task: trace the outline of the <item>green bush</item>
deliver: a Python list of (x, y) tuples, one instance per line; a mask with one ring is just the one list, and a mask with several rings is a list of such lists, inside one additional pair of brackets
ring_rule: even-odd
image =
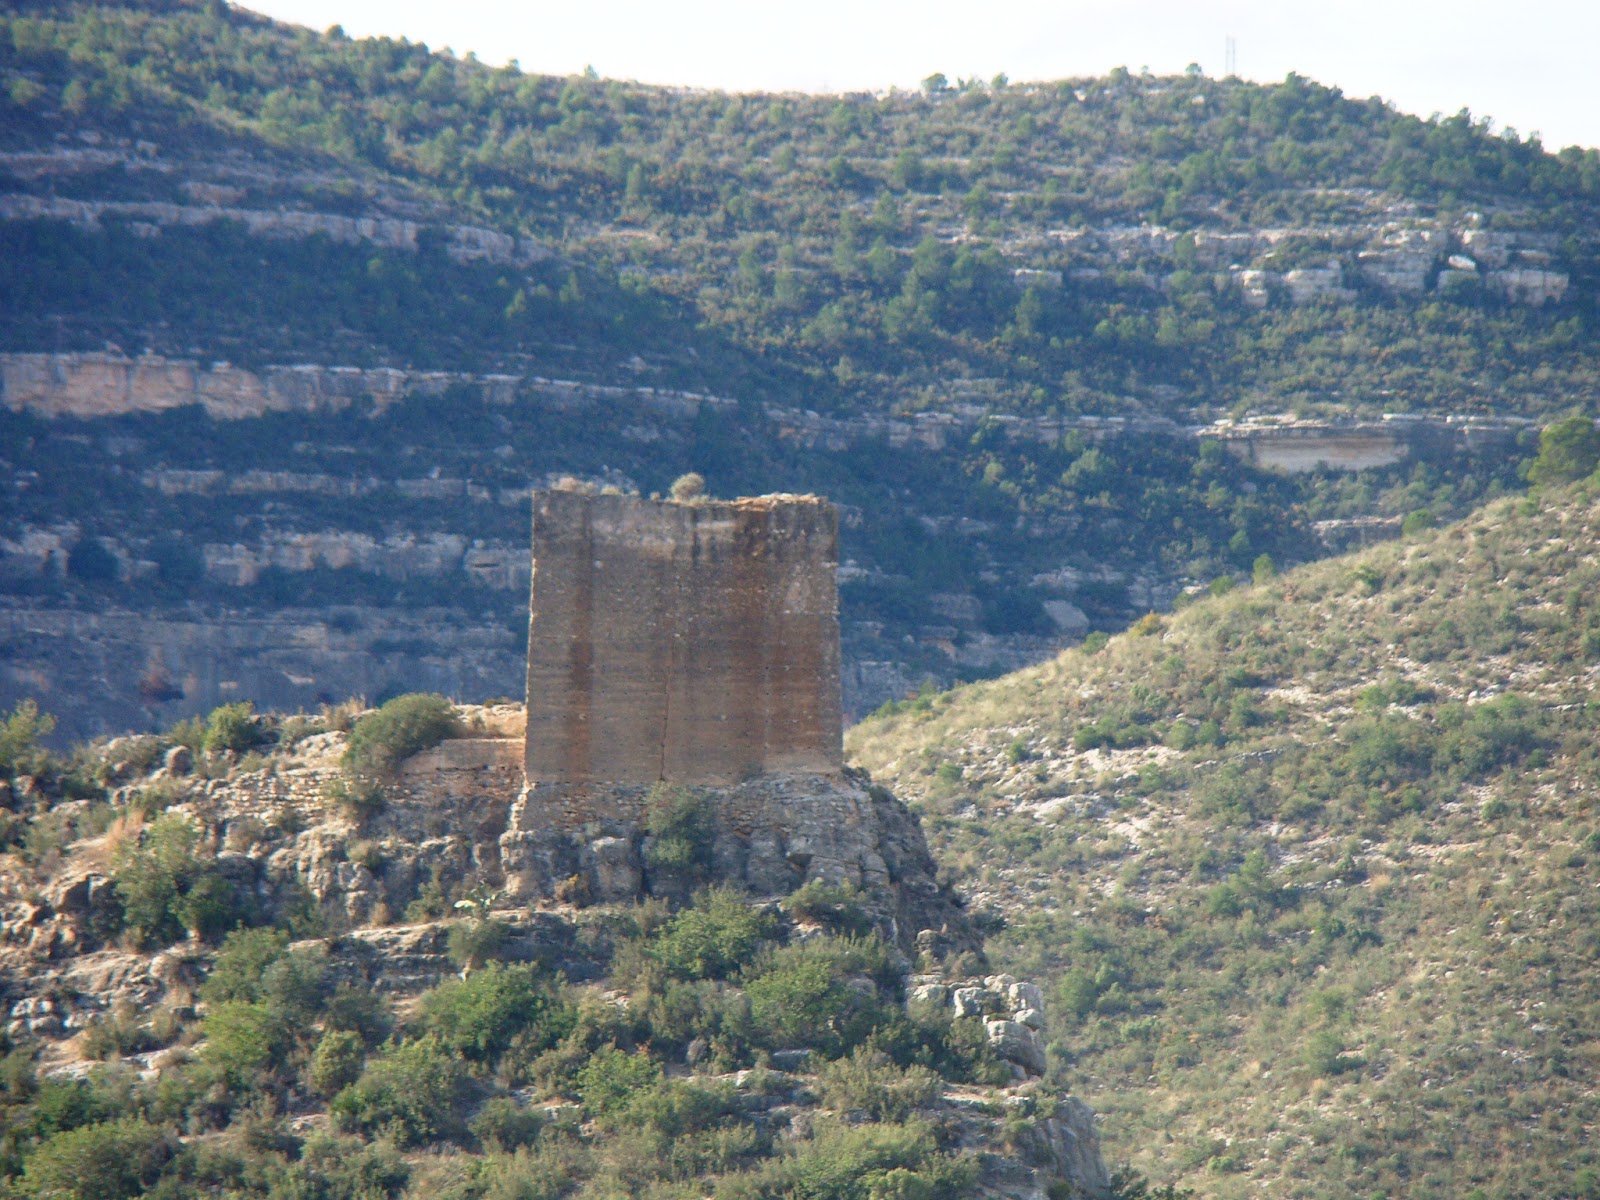
[(1402, 522), (1402, 534), (1407, 537), (1412, 537), (1432, 529), (1438, 524), (1433, 512), (1425, 508), (1411, 511), (1404, 518)]
[(378, 1044), (389, 1035), (391, 1023), (389, 1010), (380, 997), (364, 986), (344, 984), (337, 987), (324, 1006), (323, 1020), (327, 1029), (354, 1032), (369, 1046)]
[(358, 1081), (336, 1094), (328, 1109), (337, 1126), (343, 1131), (386, 1135), (402, 1147), (423, 1144), (459, 1131), (457, 1109), (466, 1091), (467, 1075), (457, 1056), (431, 1036), (395, 1045), (370, 1062)]
[(794, 919), (813, 922), (823, 926), (831, 933), (849, 936), (864, 936), (872, 931), (872, 922), (862, 906), (862, 895), (860, 890), (848, 884), (838, 885), (828, 883), (820, 879), (813, 879), (789, 895), (782, 903), (783, 909)]
[(327, 950), (321, 945), (298, 947), (266, 966), (261, 974), (260, 995), (270, 1007), (300, 1028), (306, 1027), (322, 1013), (331, 992), (327, 969)]
[(670, 494), (673, 500), (683, 503), (703, 501), (706, 497), (706, 482), (703, 476), (696, 472), (690, 472), (676, 478), (671, 485)]
[(728, 886), (704, 890), (695, 897), (692, 906), (679, 912), (656, 934), (651, 951), (670, 975), (685, 979), (726, 978), (748, 961), (762, 943), (775, 935), (777, 923), (771, 915), (752, 907), (740, 893)]
[(203, 999), (213, 1004), (231, 1000), (254, 1001), (262, 999), (261, 980), (266, 968), (289, 952), (287, 933), (272, 928), (236, 929), (226, 936), (200, 992)]
[(576, 1019), (573, 1009), (543, 984), (532, 967), (494, 964), (463, 979), (447, 981), (421, 997), (418, 1026), (433, 1037), (441, 1048), (475, 1063), (491, 1065), (516, 1042), (524, 1053), (536, 1053), (558, 1043), (572, 1028)]
[(208, 1011), (202, 1026), (206, 1040), (203, 1051), (204, 1059), (215, 1067), (231, 1088), (237, 1091), (252, 1090), (276, 1074), (291, 1046), (291, 1030), (285, 1018), (266, 1003), (231, 1000), (214, 1005)]
[(595, 1053), (608, 1046), (635, 1044), (639, 1039), (641, 1025), (635, 1013), (590, 994), (573, 1006), (571, 1026), (559, 1043), (541, 1051), (537, 1049), (538, 1043), (527, 1045), (519, 1038), (503, 1058), (497, 1072), (499, 1077), (520, 1081), (530, 1081), (551, 1092), (573, 1094), (577, 1074)]
[(956, 1018), (948, 1007), (913, 1006), (909, 1014), (910, 1043), (897, 1045), (884, 1033), (899, 1031), (894, 1024), (874, 1037), (901, 1065), (918, 1063), (930, 1067), (944, 1079), (999, 1087), (1012, 1080), (1011, 1066), (999, 1058), (988, 1039), (982, 1022)]
[(250, 702), (246, 701), (217, 707), (207, 716), (200, 748), (209, 753), (229, 752), (242, 754), (259, 746), (265, 739), (265, 734)]
[[(141, 1053), (158, 1048), (171, 1038), (155, 1034), (151, 1021), (141, 1019), (129, 1005), (118, 1004), (107, 1014), (91, 1019), (78, 1041), (84, 1057), (98, 1061)], [(162, 1011), (162, 1034), (172, 1033), (173, 1018), (169, 1009)]]
[(214, 862), (198, 857), (199, 831), (182, 816), (164, 813), (146, 831), (139, 844), (122, 850), (112, 867), (123, 908), (125, 926), (135, 942), (146, 949), (172, 943), (190, 932), (211, 940), (251, 915), (228, 881), (217, 870)]
[(886, 962), (880, 943), (820, 937), (767, 951), (745, 972), (744, 987), (750, 1003), (752, 1027), (757, 1037), (770, 1049), (811, 1048), (831, 1058), (851, 1050), (894, 1017), (868, 977), (881, 971)]
[(348, 820), (355, 824), (360, 825), (383, 810), (385, 797), (382, 784), (378, 780), (368, 777), (359, 776), (351, 778), (336, 779), (325, 782), (322, 788), (323, 799), (334, 807)]
[(471, 1123), (470, 1131), (487, 1148), (505, 1154), (509, 1154), (536, 1141), (545, 1121), (539, 1111), (525, 1106), (508, 1097), (496, 1097), (486, 1102)]
[(456, 968), (480, 968), (500, 955), (511, 932), (511, 926), (506, 922), (497, 918), (481, 917), (462, 920), (452, 923), (447, 938), (447, 957)]
[(46, 1200), (125, 1200), (147, 1193), (176, 1149), (174, 1140), (160, 1128), (138, 1119), (126, 1119), (67, 1130), (49, 1137), (27, 1159), (20, 1188), (21, 1195)]
[(0, 1109), (0, 1177), (20, 1174), (24, 1155), (39, 1142), (56, 1134), (113, 1118), (116, 1114), (114, 1102), (83, 1079), (38, 1078), (35, 1072), (32, 1049), (15, 1048), (0, 1060)]
[[(1122, 1165), (1111, 1171), (1110, 1186), (1110, 1200), (1190, 1200), (1195, 1194), (1192, 1189), (1179, 1189), (1176, 1184), (1169, 1182), (1163, 1185), (1152, 1185), (1146, 1177), (1126, 1165)], [(1055, 1200), (1055, 1192), (1051, 1191), (1051, 1200)]]
[(716, 1191), (717, 1200), (949, 1200), (970, 1195), (977, 1178), (977, 1161), (940, 1152), (934, 1129), (921, 1121), (904, 1124), (827, 1125), (812, 1140), (796, 1144), (786, 1157), (766, 1163), (751, 1173), (725, 1178)]
[(1359, 1070), (1366, 1065), (1363, 1056), (1344, 1053), (1343, 1042), (1333, 1030), (1323, 1029), (1313, 1033), (1305, 1046), (1303, 1055), (1306, 1066), (1317, 1076), (1335, 1076)]
[(326, 1032), (313, 1051), (309, 1067), (308, 1080), (314, 1092), (323, 1097), (332, 1097), (358, 1080), (362, 1072), (366, 1055), (365, 1045), (359, 1034), (346, 1030), (333, 1029)]
[(667, 979), (649, 990), (643, 1002), (643, 1015), (652, 1045), (666, 1052), (681, 1052), (696, 1038), (704, 1039), (710, 1060), (730, 1068), (748, 1061), (753, 1046), (748, 999), (741, 990), (721, 981)]
[(726, 1084), (705, 1086), (672, 1080), (665, 1080), (637, 1090), (616, 1111), (620, 1117), (616, 1124), (648, 1131), (664, 1139), (684, 1138), (717, 1125), (727, 1117), (740, 1111), (739, 1097), (734, 1088)]
[(1528, 464), (1526, 473), (1529, 481), (1537, 485), (1556, 485), (1575, 481), (1591, 474), (1600, 462), (1600, 432), (1592, 419), (1582, 416), (1575, 416), (1548, 426), (1540, 433), (1538, 456)]
[(715, 838), (713, 814), (705, 798), (688, 789), (658, 783), (647, 796), (645, 824), (648, 837), (645, 849), (645, 864), (652, 872), (667, 875), (690, 884), (708, 879), (714, 866), (712, 854)]
[(1083, 653), (1091, 656), (1099, 654), (1110, 643), (1110, 635), (1102, 631), (1095, 631), (1086, 636), (1080, 647)]
[(368, 1146), (354, 1140), (321, 1134), (307, 1140), (297, 1161), (289, 1165), (271, 1193), (272, 1200), (361, 1200), (385, 1200), (398, 1195), (410, 1178), (410, 1169), (392, 1146), (381, 1143)]
[(1435, 763), (1436, 769), (1446, 769), (1461, 779), (1479, 777), (1498, 767), (1518, 760), (1546, 743), (1533, 706), (1520, 696), (1503, 695), (1476, 705), (1447, 705), (1439, 712), (1439, 722), (1443, 732), (1438, 742)]
[(393, 698), (375, 711), (360, 718), (351, 730), (343, 761), (345, 770), (355, 778), (382, 778), (392, 775), (404, 760), (458, 734), (460, 725), (456, 710), (449, 700), (436, 694), (414, 693)]
[(520, 1148), (510, 1154), (490, 1155), (478, 1173), (478, 1181), (483, 1187), (482, 1200), (557, 1200), (572, 1193), (574, 1186), (589, 1168), (588, 1151), (574, 1141), (552, 1144), (542, 1144), (535, 1148)]
[(628, 1107), (639, 1094), (660, 1082), (662, 1075), (661, 1066), (643, 1052), (628, 1053), (609, 1045), (595, 1053), (577, 1073), (575, 1089), (589, 1116), (599, 1118), (614, 1114)]
[(929, 1105), (942, 1094), (942, 1081), (938, 1073), (924, 1066), (898, 1067), (881, 1051), (858, 1046), (848, 1057), (826, 1064), (819, 1077), (824, 1103), (840, 1112), (863, 1112), (873, 1120), (900, 1122)]
[(52, 715), (41, 713), (36, 702), (31, 699), (23, 699), (0, 723), (0, 775), (25, 774), (37, 774), (48, 758), (48, 753), (38, 744), (54, 730), (56, 722)]

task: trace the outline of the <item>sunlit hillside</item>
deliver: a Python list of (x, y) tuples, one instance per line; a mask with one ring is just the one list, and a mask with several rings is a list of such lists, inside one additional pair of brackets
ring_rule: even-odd
[(1600, 655), (1600, 495), (1592, 488), (1495, 504), (1459, 525), (1240, 587), (1013, 676), (914, 701), (851, 732), (852, 757), (920, 804), (934, 844), (978, 902), (1004, 915), (1008, 929), (992, 943), (1005, 967), (1049, 976), (1068, 1022), (1054, 1031), (1055, 1068), (1099, 1108), (1112, 1151), (1150, 1169), (1172, 1164), (1201, 1195), (1594, 1195), (1597, 1164), (1589, 1131), (1600, 1112), (1595, 966), (1600, 957), (1595, 683)]

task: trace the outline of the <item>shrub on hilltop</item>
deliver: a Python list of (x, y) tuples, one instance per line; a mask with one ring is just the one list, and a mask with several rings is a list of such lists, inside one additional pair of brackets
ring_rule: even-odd
[(359, 719), (351, 730), (343, 764), (347, 772), (357, 777), (382, 777), (390, 775), (408, 758), (456, 735), (460, 728), (459, 718), (450, 700), (436, 694), (414, 693), (397, 697)]

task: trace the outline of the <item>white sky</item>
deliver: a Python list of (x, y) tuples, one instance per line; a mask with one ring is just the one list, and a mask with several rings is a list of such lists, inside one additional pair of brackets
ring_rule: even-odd
[(1539, 132), (1550, 150), (1571, 144), (1600, 147), (1600, 0), (1315, 0), (986, 0), (805, 0), (400, 0), (242, 0), (245, 7), (322, 30), (337, 22), (354, 37), (387, 33), (498, 64), (515, 58), (526, 71), (572, 74), (591, 64), (603, 77), (734, 90), (865, 91), (913, 87), (929, 73), (988, 79), (1003, 71), (1014, 81), (1101, 74), (1118, 65), (1168, 74), (1197, 61), (1209, 75), (1222, 74), (1226, 37), (1234, 37), (1240, 76), (1274, 82), (1292, 70), (1357, 97), (1378, 94), (1419, 115), (1468, 109), (1524, 134)]

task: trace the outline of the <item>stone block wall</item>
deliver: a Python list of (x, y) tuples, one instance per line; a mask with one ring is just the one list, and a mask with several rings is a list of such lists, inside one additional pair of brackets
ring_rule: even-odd
[[(528, 670), (527, 779), (535, 793), (574, 792), (620, 797), (659, 781), (698, 786), (725, 786), (767, 774), (829, 774), (842, 768), (837, 589), (837, 518), (832, 505), (815, 497), (785, 496), (689, 503), (556, 491), (534, 495), (534, 565)], [(597, 813), (584, 804), (587, 819), (636, 817), (638, 813)], [(549, 818), (562, 821), (567, 806), (551, 804)]]

